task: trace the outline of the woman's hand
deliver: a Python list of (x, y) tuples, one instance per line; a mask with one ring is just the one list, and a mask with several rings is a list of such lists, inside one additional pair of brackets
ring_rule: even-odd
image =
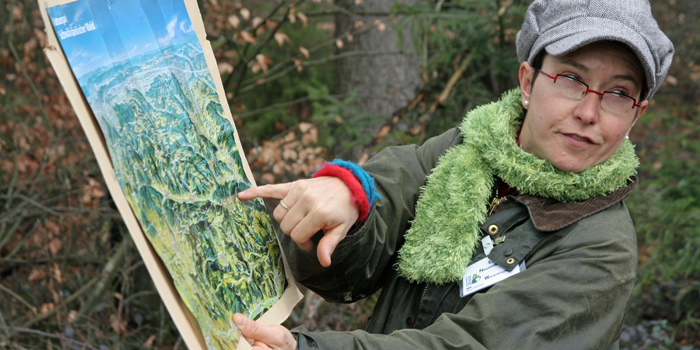
[(249, 189), (238, 194), (239, 200), (249, 200), (257, 197), (281, 199), (280, 203), (273, 212), (274, 219), (278, 221), (283, 232), (288, 235), (303, 249), (309, 252), (313, 247), (312, 237), (320, 230), (324, 232), (324, 236), (320, 241), (317, 248), (317, 254), (320, 264), (325, 267), (330, 266), (332, 253), (359, 217), (359, 210), (357, 206), (352, 200), (351, 193), (343, 181), (335, 177), (322, 176), (316, 178), (300, 180), (294, 182), (256, 187)]
[(289, 330), (280, 325), (264, 326), (255, 321), (250, 319), (239, 313), (235, 313), (233, 317), (234, 322), (241, 332), (244, 337), (254, 342), (252, 344), (253, 350), (295, 350), (297, 343)]

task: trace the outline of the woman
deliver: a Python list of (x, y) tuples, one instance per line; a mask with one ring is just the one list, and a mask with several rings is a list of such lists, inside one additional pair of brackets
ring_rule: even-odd
[(282, 200), (273, 214), (285, 235), (280, 238), (295, 279), (331, 301), (354, 301), (382, 288), (382, 292), (366, 331), (313, 333), (299, 328), (292, 333), (280, 326), (264, 327), (238, 314), (233, 319), (258, 349), (563, 349), (614, 349), (636, 278), (636, 235), (623, 200), (635, 187), (637, 159), (627, 135), (648, 106), (648, 100), (662, 84), (673, 56), (673, 45), (657, 26), (647, 1), (537, 0), (530, 7), (516, 43), (521, 64), (518, 89), (505, 93), (499, 101), (470, 111), (459, 129), (453, 129), (421, 145), (386, 148), (361, 168), (341, 160), (325, 166), (312, 179), (251, 189), (238, 195), (241, 200), (265, 196)]

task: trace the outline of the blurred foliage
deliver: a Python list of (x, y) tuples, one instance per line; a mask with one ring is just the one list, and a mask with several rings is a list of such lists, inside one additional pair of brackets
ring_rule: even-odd
[(700, 51), (696, 48), (700, 39), (700, 9), (691, 1), (652, 1), (652, 7), (660, 26), (672, 40), (676, 49), (674, 61), (664, 86), (654, 98), (647, 112), (634, 128), (630, 137), (637, 145), (637, 151), (641, 160), (639, 188), (626, 200), (637, 229), (639, 252), (638, 282), (627, 319), (628, 325), (623, 333), (623, 348), (634, 349), (694, 349), (700, 345), (700, 253), (697, 248), (700, 244), (700, 187), (696, 181), (700, 163), (700, 106), (696, 103), (700, 97)]
[[(217, 59), (231, 109), (257, 183), (281, 182), (308, 176), (324, 161), (341, 153), (360, 163), (386, 145), (420, 142), (458, 124), (468, 110), (497, 98), (502, 92), (516, 86), (518, 64), (514, 43), (528, 0), (449, 0), (419, 1), (413, 6), (395, 6), (385, 22), (364, 21), (363, 14), (353, 14), (357, 29), (351, 33), (334, 33), (334, 15), (348, 13), (326, 0), (291, 1), (199, 0), (205, 26)], [(41, 49), (45, 44), (42, 24), (35, 1), (0, 0), (0, 221), (0, 348), (172, 349), (185, 347), (153, 286), (127, 232), (102, 183), (101, 175), (80, 125)], [(700, 187), (695, 180), (700, 161), (700, 107), (700, 9), (694, 0), (651, 0), (660, 27), (671, 37), (677, 51), (668, 79), (631, 135), (641, 160), (639, 189), (626, 201), (639, 232), (639, 280), (622, 335), (623, 349), (691, 349), (700, 346), (699, 209)], [(422, 70), (422, 89), (374, 135), (363, 132), (364, 124), (376, 122), (353, 107), (354, 94), (333, 95), (335, 47), (393, 24), (398, 28), (413, 20), (414, 42)], [(375, 299), (342, 306), (329, 305), (309, 291), (286, 325), (322, 330), (362, 328)]]

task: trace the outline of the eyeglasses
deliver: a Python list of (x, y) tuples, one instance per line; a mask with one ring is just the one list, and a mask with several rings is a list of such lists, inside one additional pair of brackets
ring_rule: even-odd
[(588, 85), (574, 76), (563, 74), (559, 74), (552, 76), (539, 69), (536, 70), (553, 80), (555, 91), (561, 95), (576, 100), (580, 100), (584, 98), (588, 92), (592, 92), (601, 96), (601, 107), (609, 112), (625, 115), (633, 112), (635, 107), (641, 107), (634, 98), (619, 91), (605, 91), (601, 92), (590, 89)]

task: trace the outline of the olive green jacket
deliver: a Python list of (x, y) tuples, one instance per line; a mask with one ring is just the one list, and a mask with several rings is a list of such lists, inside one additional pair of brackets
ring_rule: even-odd
[[(403, 235), (413, 217), (421, 186), (446, 150), (462, 141), (459, 130), (453, 129), (419, 146), (389, 147), (371, 159), (363, 168), (375, 178), (381, 196), (364, 224), (352, 230), (332, 254), (332, 266), (326, 269), (318, 263), (315, 251), (304, 252), (285, 235), (279, 237), (296, 280), (331, 302), (351, 302), (367, 296), (381, 288), (382, 292), (365, 331), (339, 332), (309, 332), (302, 328), (293, 330), (301, 349), (616, 349), (622, 323), (635, 282), (637, 259), (636, 237), (630, 216), (622, 200), (635, 188), (636, 182), (607, 196), (595, 197), (582, 202), (566, 203), (528, 195), (512, 196), (481, 227), (483, 235), (496, 231), (494, 238), (505, 236), (505, 240), (493, 248), (488, 257), (509, 271), (524, 261), (526, 269), (484, 290), (460, 299), (460, 282), (440, 285), (411, 283), (396, 274), (396, 253), (403, 243)], [(483, 248), (479, 247), (473, 262), (485, 257)]]

